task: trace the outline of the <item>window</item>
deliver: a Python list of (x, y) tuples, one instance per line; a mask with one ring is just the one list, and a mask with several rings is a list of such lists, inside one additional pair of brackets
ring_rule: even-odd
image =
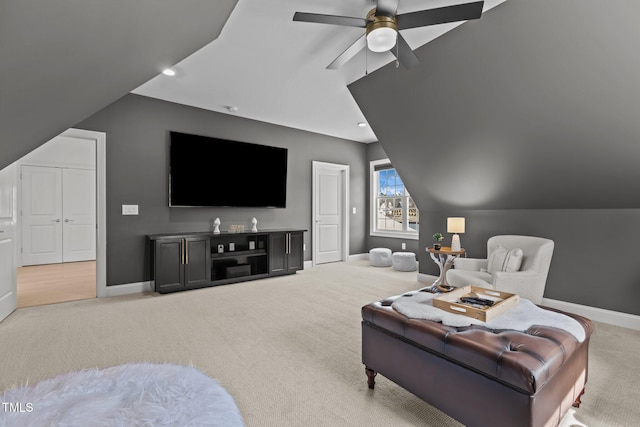
[(418, 239), (419, 221), (419, 212), (409, 193), (397, 172), (387, 158), (383, 160), (372, 161), (370, 165), (371, 181), (371, 235), (380, 236)]

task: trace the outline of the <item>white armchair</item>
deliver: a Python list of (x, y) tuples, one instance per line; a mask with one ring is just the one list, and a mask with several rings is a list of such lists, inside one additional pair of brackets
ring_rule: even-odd
[(490, 237), (487, 243), (487, 259), (463, 258), (457, 258), (454, 262), (454, 269), (447, 271), (446, 280), (450, 285), (458, 287), (470, 285), (514, 293), (537, 304), (541, 303), (545, 287), (554, 247), (554, 242), (548, 239), (530, 236), (503, 235)]

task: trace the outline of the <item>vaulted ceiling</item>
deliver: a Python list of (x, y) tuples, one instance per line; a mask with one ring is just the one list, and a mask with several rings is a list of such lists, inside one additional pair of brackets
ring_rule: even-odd
[[(292, 21), (294, 12), (299, 11), (363, 17), (375, 4), (375, 0), (328, 0), (321, 2), (313, 0), (229, 0), (201, 1), (115, 0), (100, 2), (72, 0), (11, 0), (3, 3), (0, 14), (0, 169), (60, 133), (130, 92), (205, 109), (361, 142), (377, 141), (372, 127), (358, 128), (357, 123), (367, 121), (346, 85), (394, 60), (390, 53), (364, 55), (364, 50), (339, 70), (327, 70), (325, 66), (362, 34), (362, 29)], [(461, 24), (453, 23), (403, 31), (403, 35), (413, 49), (421, 46)], [(399, 13), (462, 3), (466, 0), (400, 0), (398, 8)], [(173, 66), (178, 73), (172, 80), (160, 74), (164, 68)], [(486, 0), (485, 11), (505, 0)], [(237, 107), (238, 111), (228, 111), (230, 106)]]

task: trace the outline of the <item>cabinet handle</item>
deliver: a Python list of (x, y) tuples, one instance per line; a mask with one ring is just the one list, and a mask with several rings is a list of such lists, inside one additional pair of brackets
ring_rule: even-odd
[(181, 239), (181, 264), (185, 264), (185, 254), (184, 243), (184, 239)]
[(185, 238), (185, 264), (188, 264), (189, 262), (189, 256), (188, 252), (189, 248), (187, 240)]

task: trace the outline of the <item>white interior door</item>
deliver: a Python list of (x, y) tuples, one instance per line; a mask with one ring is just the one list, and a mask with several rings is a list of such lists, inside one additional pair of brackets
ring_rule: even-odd
[(4, 319), (17, 308), (17, 288), (14, 257), (14, 232), (15, 228), (14, 213), (15, 196), (14, 191), (15, 186), (14, 171), (13, 165), (0, 171), (0, 321)]
[(62, 189), (63, 220), (62, 224), (63, 236), (63, 262), (83, 261), (96, 259), (96, 206), (95, 202), (96, 192), (95, 172), (91, 170), (77, 169), (63, 169)]
[(22, 265), (30, 265), (59, 263), (63, 261), (62, 244), (63, 233), (62, 213), (62, 169), (53, 167), (27, 166), (22, 166), (21, 170), (22, 184)]
[(313, 259), (315, 264), (342, 261), (346, 261), (348, 248), (347, 218), (348, 166), (318, 162), (314, 162), (313, 214), (314, 218), (313, 243)]

